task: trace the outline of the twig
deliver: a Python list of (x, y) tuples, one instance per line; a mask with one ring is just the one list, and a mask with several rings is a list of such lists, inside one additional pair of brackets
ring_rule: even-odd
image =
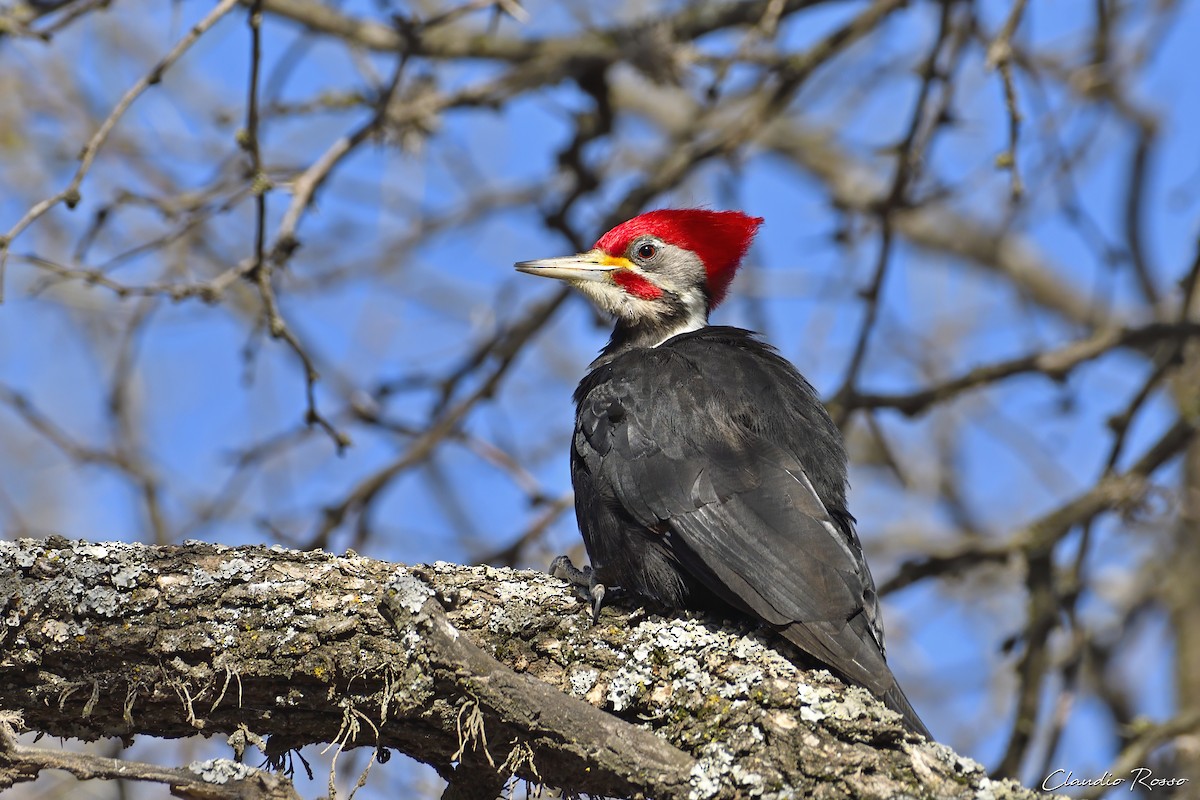
[(281, 774), (259, 770), (239, 763), (221, 759), (205, 762), (196, 762), (185, 768), (167, 768), (144, 762), (106, 757), (86, 753), (25, 746), (18, 744), (14, 728), (22, 723), (19, 715), (6, 712), (0, 719), (0, 773), (11, 780), (32, 780), (46, 770), (65, 770), (80, 780), (131, 780), (163, 784), (170, 787), (172, 794), (186, 798), (207, 798), (211, 800), (301, 800), (290, 780)]
[(1162, 464), (1181, 453), (1196, 433), (1195, 423), (1179, 419), (1125, 472), (1106, 476), (1088, 489), (1048, 513), (1029, 523), (1009, 537), (1007, 542), (998, 544), (986, 542), (965, 546), (953, 552), (909, 561), (902, 565), (895, 577), (881, 585), (880, 594), (892, 593), (923, 579), (951, 572), (961, 575), (965, 568), (1004, 561), (1016, 554), (1022, 554), (1031, 560), (1050, 552), (1071, 529), (1087, 522), (1104, 512), (1136, 503), (1145, 493), (1147, 480)]
[(893, 240), (893, 213), (905, 206), (908, 190), (918, 170), (918, 135), (925, 120), (933, 86), (942, 77), (937, 64), (943, 48), (950, 39), (953, 3), (943, 2), (938, 34), (922, 66), (922, 81), (906, 132), (897, 150), (896, 165), (890, 190), (876, 212), (880, 225), (879, 248), (871, 281), (860, 293), (863, 301), (863, 315), (844, 377), (832, 403), (834, 421), (842, 428), (849, 417), (849, 406), (844, 400), (852, 394), (865, 359), (871, 335), (875, 327), (881, 300), (881, 294), (891, 260)]
[[(1109, 772), (1118, 776), (1128, 775), (1137, 768), (1145, 765), (1147, 758), (1154, 749), (1187, 734), (1192, 734), (1200, 730), (1200, 711), (1185, 712), (1166, 722), (1155, 726), (1139, 734), (1118, 756)], [(1110, 787), (1096, 786), (1085, 790), (1080, 796), (1084, 800), (1094, 800), (1107, 792)]]
[(1014, 204), (1020, 200), (1024, 190), (1019, 170), (1017, 153), (1022, 117), (1019, 109), (1014, 77), (1012, 39), (1021, 20), (1028, 0), (1014, 0), (1005, 23), (989, 47), (987, 53), (986, 64), (989, 69), (998, 69), (1001, 76), (1008, 118), (1009, 148), (997, 158), (997, 166), (1008, 170), (1010, 174), (1010, 198)]
[(332, 532), (354, 511), (360, 511), (370, 504), (375, 497), (399, 475), (428, 458), (440, 442), (453, 434), (463, 419), (481, 401), (492, 396), (526, 342), (541, 328), (566, 299), (567, 291), (562, 289), (548, 300), (534, 307), (523, 320), (507, 332), (503, 346), (494, 353), (499, 361), (490, 374), (474, 391), (439, 415), (401, 456), (386, 466), (359, 482), (340, 503), (326, 508), (308, 547), (325, 547)]
[(1155, 345), (1174, 345), (1200, 336), (1200, 323), (1156, 323), (1135, 327), (1103, 329), (1089, 337), (1052, 349), (973, 368), (957, 376), (916, 391), (890, 394), (876, 393), (855, 393), (846, 398), (847, 410), (893, 408), (909, 416), (918, 415), (966, 392), (991, 385), (1011, 377), (1026, 374), (1041, 374), (1053, 380), (1062, 380), (1078, 366), (1122, 348), (1150, 349)]
[(80, 188), (100, 149), (119, 120), (138, 97), (151, 86), (160, 82), (165, 72), (208, 30), (236, 6), (239, 0), (222, 0), (200, 21), (195, 24), (148, 73), (137, 80), (120, 99), (85, 145), (80, 155), (80, 164), (71, 180), (63, 190), (35, 204), (4, 234), (0, 236), (0, 304), (4, 299), (4, 280), (5, 268), (12, 243), (28, 226), (61, 202), (73, 209), (81, 199)]

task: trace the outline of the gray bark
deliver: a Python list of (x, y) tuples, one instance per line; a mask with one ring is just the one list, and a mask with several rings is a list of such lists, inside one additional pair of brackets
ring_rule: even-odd
[[(268, 753), (281, 760), (289, 750), (318, 741), (396, 750), (433, 765), (452, 783), (448, 796), (472, 796), (470, 786), (519, 777), (570, 790), (604, 796), (885, 798), (906, 797), (1039, 797), (1011, 782), (990, 781), (979, 764), (906, 732), (895, 715), (860, 688), (845, 686), (824, 670), (799, 670), (768, 634), (702, 617), (659, 618), (640, 609), (610, 608), (595, 627), (566, 585), (539, 573), (444, 564), (404, 567), (359, 556), (195, 543), (171, 547), (51, 540), (0, 541), (0, 712), (20, 713), (27, 728), (63, 737), (185, 737), (198, 733), (266, 737)], [(29, 776), (0, 745), (0, 785)]]

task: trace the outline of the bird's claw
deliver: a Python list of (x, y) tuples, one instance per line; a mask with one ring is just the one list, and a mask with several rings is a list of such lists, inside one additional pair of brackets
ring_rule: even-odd
[(548, 570), (549, 574), (570, 584), (580, 598), (590, 605), (592, 625), (597, 622), (606, 599), (612, 599), (620, 594), (619, 586), (610, 588), (599, 582), (593, 568), (589, 564), (577, 569), (569, 557), (564, 555), (554, 558)]
[(593, 626), (597, 623), (604, 601), (606, 593), (606, 588), (603, 584), (596, 582), (590, 588), (589, 593), (591, 600), (591, 618)]

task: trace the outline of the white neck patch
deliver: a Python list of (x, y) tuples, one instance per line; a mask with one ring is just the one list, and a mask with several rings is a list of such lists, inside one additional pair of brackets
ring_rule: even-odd
[(687, 311), (686, 317), (681, 320), (677, 325), (670, 329), (652, 346), (657, 347), (673, 337), (685, 333), (698, 330), (708, 325), (708, 313), (707, 300), (703, 293), (695, 289), (689, 289), (681, 297)]
[(681, 334), (698, 330), (706, 326), (706, 322), (693, 320), (689, 320), (677, 327), (670, 330), (660, 339), (651, 346), (656, 348), (673, 337)]

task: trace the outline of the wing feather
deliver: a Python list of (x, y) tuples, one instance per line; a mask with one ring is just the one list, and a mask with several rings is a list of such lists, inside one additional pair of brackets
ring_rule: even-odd
[[(788, 363), (761, 345), (759, 352), (742, 345), (711, 360), (712, 344), (701, 341), (693, 348), (665, 345), (643, 356), (639, 365), (616, 364), (589, 387), (581, 401), (576, 453), (578, 473), (625, 515), (647, 531), (670, 531), (662, 540), (672, 560), (716, 596), (774, 626), (805, 651), (881, 695), (895, 685), (886, 664), (873, 583), (849, 515), (842, 506), (833, 513), (822, 500), (803, 459), (825, 456), (831, 446), (844, 485), (844, 455), (828, 417), (816, 421), (830, 429), (812, 428), (796, 415), (814, 413), (811, 408), (789, 409), (798, 389), (813, 392)], [(585, 539), (593, 541), (600, 532), (584, 530)], [(735, 374), (711, 375), (720, 366)], [(821, 474), (827, 495), (832, 480)]]

